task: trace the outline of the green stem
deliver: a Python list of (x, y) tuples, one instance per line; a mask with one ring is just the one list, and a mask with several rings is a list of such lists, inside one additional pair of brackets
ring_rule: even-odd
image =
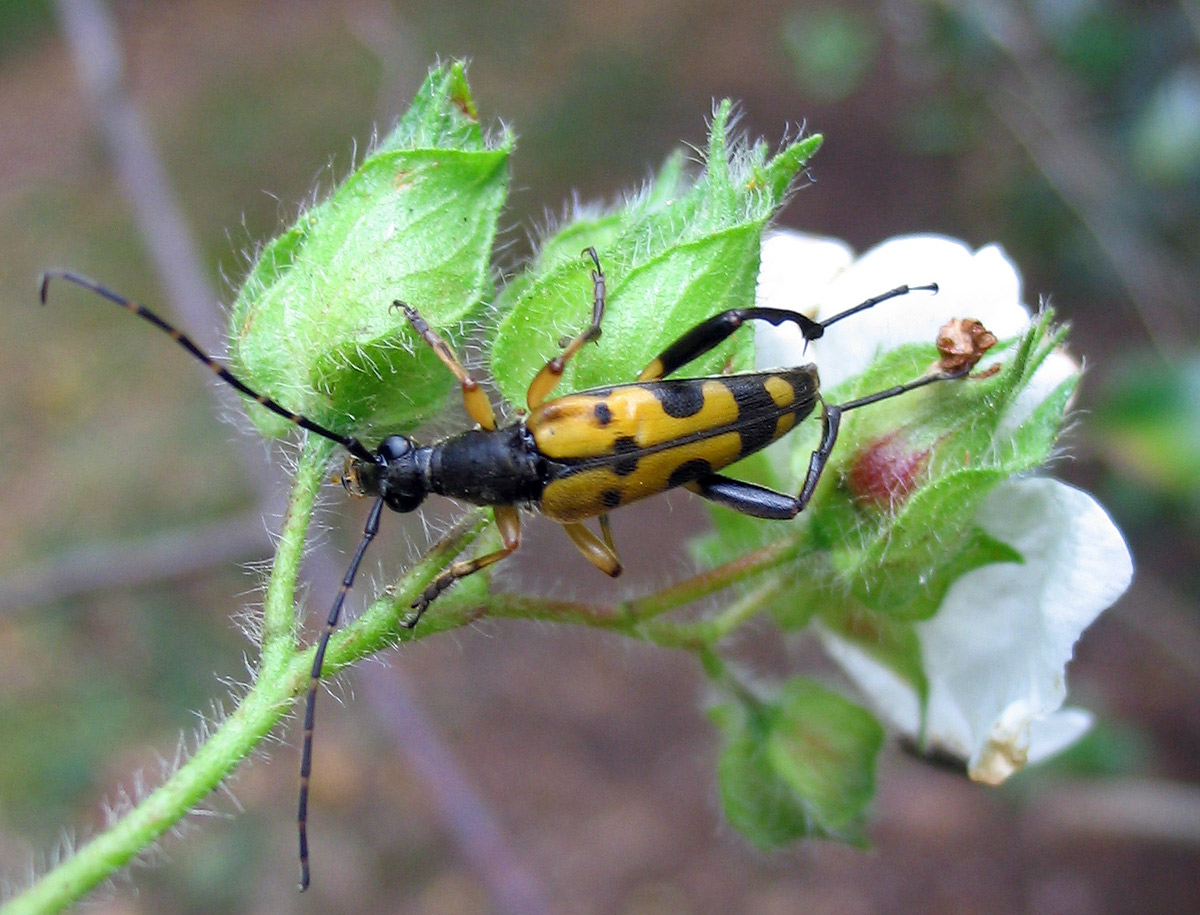
[(287, 656), (292, 636), (291, 610), (295, 581), (312, 508), (323, 479), (328, 447), (311, 445), (305, 449), (297, 472), (268, 590), (262, 662), (256, 681), (233, 713), (221, 723), (195, 754), (161, 785), (126, 814), (27, 889), (0, 908), (0, 915), (20, 915), (60, 911), (126, 864), (175, 825), (237, 766), (287, 713), (296, 690)]
[[(489, 611), (492, 616), (527, 618), (558, 622), (570, 622), (619, 631), (629, 635), (655, 641), (648, 633), (665, 631), (647, 625), (657, 617), (690, 604), (785, 563), (795, 556), (799, 548), (799, 540), (789, 537), (769, 544), (724, 564), (651, 594), (626, 601), (603, 604), (565, 601), (511, 594), (493, 594)], [(714, 638), (724, 637), (726, 630), (717, 634), (714, 629)], [(749, 612), (744, 608), (737, 613)]]
[[(356, 619), (335, 634), (330, 643), (323, 672), (325, 676), (400, 641), (410, 641), (460, 626), (481, 613), (480, 604), (486, 601), (486, 590), (478, 591), (487, 581), (483, 575), (457, 583), (453, 589), (440, 597), (415, 629), (401, 628), (398, 623), (410, 613), (410, 604), (429, 582), (489, 528), (489, 514), (482, 510), (473, 510), (462, 519), (392, 586), (387, 588), (384, 596), (376, 600)], [(294, 657), (292, 666), (301, 672), (306, 687), (315, 647), (311, 647)]]
[[(297, 630), (296, 611), (294, 597), (299, 563), (292, 558), (300, 556), (321, 481), (334, 445), (325, 439), (310, 435), (301, 453), (291, 498), (287, 507), (264, 601), (260, 673), (277, 670), (294, 653)], [(315, 486), (301, 485), (302, 481), (315, 481)]]
[(679, 648), (704, 654), (711, 651), (724, 638), (739, 628), (764, 609), (770, 601), (785, 588), (785, 578), (774, 574), (740, 598), (715, 617), (692, 622), (672, 622), (656, 619), (640, 624), (637, 629), (637, 634), (661, 647)]

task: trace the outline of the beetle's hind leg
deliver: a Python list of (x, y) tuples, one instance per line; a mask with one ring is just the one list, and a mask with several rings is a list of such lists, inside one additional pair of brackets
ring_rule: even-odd
[(718, 474), (711, 474), (686, 485), (687, 489), (713, 503), (749, 516), (771, 520), (789, 520), (798, 513), (798, 499), (794, 496), (751, 483), (734, 479)]
[(598, 537), (579, 522), (564, 523), (563, 527), (581, 554), (594, 566), (611, 577), (618, 577), (623, 572), (623, 566), (613, 544), (611, 530), (607, 522), (608, 515), (602, 515), (601, 519), (602, 539)]
[(532, 411), (541, 405), (558, 384), (567, 363), (585, 344), (599, 339), (606, 300), (606, 280), (595, 248), (589, 247), (583, 253), (591, 259), (594, 265), (591, 273), (593, 284), (593, 312), (591, 324), (576, 337), (567, 340), (562, 353), (548, 361), (531, 383), (527, 392), (527, 406)]
[(644, 382), (662, 379), (703, 355), (724, 341), (749, 320), (763, 321), (777, 326), (787, 323), (796, 324), (807, 343), (819, 339), (831, 324), (883, 302), (916, 291), (938, 291), (936, 283), (922, 286), (900, 286), (864, 301), (821, 322), (815, 321), (800, 313), (781, 308), (751, 307), (730, 309), (713, 316), (690, 329), (647, 365), (639, 375), (637, 381)]
[(794, 497), (754, 484), (736, 480), (717, 474), (710, 474), (686, 485), (689, 490), (712, 502), (750, 516), (778, 520), (793, 518), (807, 507), (827, 465), (836, 442), (843, 413), (898, 396), (921, 387), (941, 381), (948, 381), (966, 377), (970, 366), (953, 371), (932, 373), (910, 382), (839, 404), (822, 403), (822, 434), (820, 442), (810, 457), (809, 467), (798, 495)]

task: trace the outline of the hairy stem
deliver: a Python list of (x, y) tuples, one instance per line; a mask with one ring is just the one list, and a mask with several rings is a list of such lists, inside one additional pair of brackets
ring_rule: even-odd
[(287, 659), (294, 626), (291, 617), (296, 574), (313, 505), (323, 479), (329, 448), (310, 445), (304, 452), (297, 471), (267, 593), (262, 662), (256, 680), (237, 708), (222, 722), (195, 754), (161, 785), (111, 825), (25, 891), (0, 908), (2, 915), (54, 912), (63, 909), (126, 864), (166, 833), (221, 783), (287, 713), (295, 690), (289, 680)]

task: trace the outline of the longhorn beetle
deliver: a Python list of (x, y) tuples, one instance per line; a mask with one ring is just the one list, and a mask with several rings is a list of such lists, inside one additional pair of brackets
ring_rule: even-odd
[[(477, 427), (424, 446), (401, 434), (388, 435), (373, 452), (355, 437), (339, 434), (253, 390), (199, 348), (190, 338), (147, 308), (86, 277), (64, 271), (47, 272), (42, 279), (39, 296), (45, 304), (50, 279), (67, 280), (125, 308), (164, 331), (226, 383), (297, 426), (342, 445), (349, 454), (342, 482), (351, 495), (374, 497), (362, 537), (345, 574), (316, 647), (305, 708), (298, 814), (301, 890), (309, 884), (307, 809), (316, 698), (326, 650), (365, 552), (378, 531), (383, 507), (402, 513), (413, 511), (432, 493), (491, 508), (503, 543), (498, 550), (449, 565), (413, 602), (403, 626), (412, 629), (432, 602), (456, 581), (504, 559), (520, 547), (520, 508), (535, 509), (561, 525), (585, 559), (613, 578), (623, 571), (608, 522), (611, 509), (681, 486), (714, 503), (758, 518), (788, 520), (805, 509), (831, 456), (843, 413), (940, 381), (964, 377), (978, 359), (837, 405), (820, 397), (817, 369), (811, 364), (759, 372), (667, 380), (669, 376), (721, 343), (748, 321), (796, 325), (807, 343), (819, 339), (831, 324), (911, 291), (937, 291), (937, 284), (896, 287), (821, 322), (782, 308), (746, 307), (726, 310), (692, 327), (642, 370), (636, 381), (549, 399), (570, 359), (587, 343), (599, 339), (606, 300), (605, 276), (594, 248), (583, 251), (592, 262), (593, 306), (591, 323), (540, 370), (527, 389), (527, 414), (500, 428), (487, 397), (442, 337), (408, 303), (394, 303), (460, 384), (464, 406)], [(797, 496), (723, 476), (718, 471), (781, 438), (821, 404), (822, 435)], [(593, 516), (599, 521), (599, 537), (582, 524)]]

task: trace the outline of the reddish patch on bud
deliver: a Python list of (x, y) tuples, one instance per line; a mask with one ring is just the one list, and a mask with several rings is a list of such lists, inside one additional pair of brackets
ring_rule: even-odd
[(477, 110), (473, 99), (465, 82), (461, 82), (453, 87), (449, 96), (450, 102), (466, 117), (474, 121), (478, 120)]
[(931, 452), (930, 448), (916, 449), (897, 432), (893, 432), (870, 443), (855, 455), (845, 476), (847, 486), (857, 504), (880, 510), (893, 510), (899, 507), (916, 488), (928, 465)]
[(940, 355), (939, 366), (942, 371), (949, 374), (956, 374), (964, 372), (974, 367), (986, 351), (996, 344), (997, 340), (978, 320), (957, 318), (946, 323), (939, 331), (936, 343)]

